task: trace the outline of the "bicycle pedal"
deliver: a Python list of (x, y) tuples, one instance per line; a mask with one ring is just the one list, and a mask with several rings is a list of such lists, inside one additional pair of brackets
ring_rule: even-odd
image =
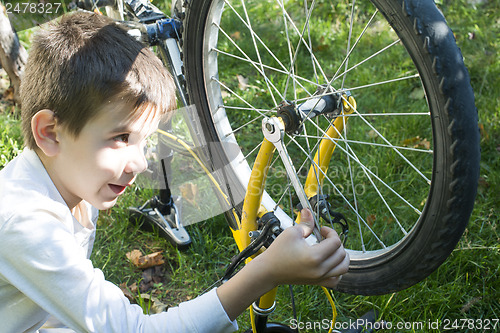
[(179, 212), (175, 204), (174, 204), (170, 214), (166, 215), (161, 214), (157, 208), (145, 208), (129, 207), (129, 211), (132, 219), (146, 221), (148, 226), (149, 226), (157, 229), (162, 236), (179, 248), (185, 248), (191, 244), (191, 239), (187, 231), (181, 222)]

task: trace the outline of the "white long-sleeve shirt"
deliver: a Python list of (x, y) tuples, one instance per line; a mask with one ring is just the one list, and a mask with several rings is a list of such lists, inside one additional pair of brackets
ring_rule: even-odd
[(0, 331), (5, 333), (36, 332), (51, 314), (75, 332), (148, 332), (233, 332), (237, 327), (235, 323), (230, 321), (217, 296), (215, 289), (195, 299), (156, 315), (144, 315), (140, 307), (130, 303), (117, 286), (105, 280), (102, 272), (94, 267), (89, 259), (93, 244), (98, 211), (87, 203), (83, 202), (78, 206), (80, 217), (87, 220), (93, 228), (84, 228), (72, 214), (54, 185), (40, 160), (34, 151), (26, 149), (0, 172)]

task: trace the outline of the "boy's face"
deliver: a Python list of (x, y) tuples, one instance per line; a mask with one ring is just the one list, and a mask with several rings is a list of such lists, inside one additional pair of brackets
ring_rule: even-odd
[(98, 116), (87, 123), (77, 138), (63, 130), (58, 133), (60, 149), (52, 164), (53, 173), (50, 174), (56, 186), (66, 202), (71, 209), (83, 199), (102, 211), (115, 205), (117, 199), (135, 179), (137, 174), (142, 172), (148, 167), (144, 155), (144, 148), (147, 137), (153, 133), (158, 127), (158, 120), (145, 111), (138, 119), (126, 121), (127, 117), (130, 113), (130, 108), (114, 104), (103, 109)]

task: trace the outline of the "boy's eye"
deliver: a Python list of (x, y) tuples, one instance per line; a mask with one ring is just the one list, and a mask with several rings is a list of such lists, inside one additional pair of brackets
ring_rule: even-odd
[(115, 137), (114, 136), (114, 141), (126, 143), (128, 143), (129, 138), (129, 134), (122, 134), (120, 135), (119, 135)]

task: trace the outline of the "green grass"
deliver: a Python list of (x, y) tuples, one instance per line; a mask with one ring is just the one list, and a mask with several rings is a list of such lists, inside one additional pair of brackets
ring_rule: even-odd
[(0, 118), (0, 168), (2, 168), (13, 158), (19, 154), (22, 150), (23, 145), (21, 135), (21, 130), (19, 124), (19, 117), (10, 113), (3, 111)]
[[(481, 176), (475, 207), (468, 226), (455, 250), (445, 263), (425, 280), (404, 291), (382, 296), (356, 296), (334, 293), (340, 322), (354, 320), (370, 309), (377, 309), (384, 320), (394, 323), (415, 323), (413, 329), (401, 329), (400, 332), (438, 332), (429, 328), (419, 329), (416, 323), (428, 324), (437, 321), (471, 319), (480, 320), (500, 318), (499, 270), (500, 264), (500, 237), (498, 229), (500, 202), (498, 191), (500, 187), (500, 119), (499, 86), (500, 68), (497, 55), (500, 51), (497, 38), (499, 30), (497, 1), (488, 1), (484, 4), (473, 6), (463, 1), (437, 1), (453, 30), (471, 76), (471, 82), (475, 92), (481, 130)], [(134, 249), (139, 249), (146, 253), (163, 250), (166, 260), (161, 283), (144, 293), (157, 297), (169, 307), (195, 297), (212, 286), (223, 274), (225, 266), (237, 251), (226, 223), (222, 215), (187, 227), (194, 243), (186, 250), (180, 251), (154, 232), (144, 231), (128, 219), (127, 207), (140, 205), (151, 196), (151, 191), (136, 188), (125, 194), (111, 211), (102, 212), (98, 224), (97, 237), (92, 257), (95, 267), (102, 269), (107, 279), (115, 283), (129, 286), (142, 280), (142, 272), (129, 263), (124, 254)], [(298, 285), (294, 290), (299, 320), (317, 323), (332, 316), (329, 304), (319, 288)], [(19, 112), (12, 113), (10, 104), (3, 102), (0, 114), (0, 168), (21, 151), (22, 147), (19, 125)], [(271, 320), (289, 323), (292, 317), (288, 287), (282, 287), (278, 293), (278, 309)], [(238, 319), (242, 331), (249, 326), (248, 315), (244, 314)], [(452, 330), (452, 332), (472, 331), (466, 328)]]

